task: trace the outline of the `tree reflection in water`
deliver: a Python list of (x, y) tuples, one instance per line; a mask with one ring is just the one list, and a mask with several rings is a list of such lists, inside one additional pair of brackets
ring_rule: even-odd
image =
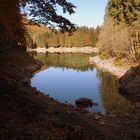
[(100, 80), (99, 89), (102, 96), (103, 102), (105, 107), (108, 112), (112, 112), (119, 113), (126, 112), (130, 109), (131, 105), (131, 103), (125, 98), (119, 94), (119, 81), (118, 81), (119, 79), (112, 75), (106, 72), (101, 72), (99, 69), (97, 72), (97, 76)]
[(60, 68), (58, 67), (69, 69), (73, 69), (78, 71), (82, 71), (93, 70), (94, 68), (93, 66), (89, 64), (89, 57), (96, 55), (94, 54), (90, 54), (74, 53), (39, 53), (35, 54), (34, 52), (34, 58), (39, 60), (43, 62), (45, 65), (45, 66), (49, 67), (53, 67)]
[[(130, 109), (131, 105), (131, 104), (127, 99), (120, 95), (118, 91), (119, 83), (117, 78), (109, 73), (103, 72), (100, 70), (96, 70), (97, 68), (94, 66), (89, 64), (89, 57), (93, 56), (96, 54), (92, 54), (72, 53), (45, 53), (37, 53), (33, 52), (31, 55), (36, 59), (43, 62), (45, 66), (45, 69), (50, 67), (57, 68), (61, 68), (62, 70), (66, 69), (77, 70), (75, 71), (79, 72), (79, 78), (80, 76), (80, 72), (88, 72), (89, 71), (94, 72), (90, 75), (92, 76), (88, 79), (83, 79), (84, 81), (76, 81), (78, 82), (76, 87), (74, 86), (73, 92), (76, 90), (81, 90), (78, 88), (81, 88), (80, 83), (83, 82), (84, 86), (84, 89), (88, 88), (87, 91), (89, 91), (87, 94), (90, 94), (91, 98), (93, 94), (94, 95), (101, 95), (100, 99), (101, 105), (102, 103), (104, 107), (107, 112), (111, 112), (120, 113), (124, 112)], [(60, 92), (64, 92), (63, 94), (67, 93), (67, 88), (65, 92), (63, 85), (62, 87), (62, 91)], [(61, 80), (62, 84), (64, 82), (62, 79), (64, 75), (62, 75)], [(77, 97), (81, 97), (80, 93), (82, 93), (82, 91), (78, 93), (80, 95)], [(96, 83), (97, 84), (96, 87), (92, 86)], [(44, 80), (42, 79), (41, 81), (37, 81), (40, 83)], [(90, 91), (89, 92), (90, 87), (93, 91)], [(50, 81), (55, 80), (53, 79), (49, 79)], [(70, 76), (66, 75), (64, 76), (68, 77)], [(72, 83), (68, 83), (71, 85), (72, 85)], [(69, 72), (66, 73), (69, 74)], [(88, 86), (91, 85), (91, 87)]]

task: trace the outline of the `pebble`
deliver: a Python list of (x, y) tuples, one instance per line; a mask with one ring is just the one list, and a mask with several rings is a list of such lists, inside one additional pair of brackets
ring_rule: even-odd
[(95, 116), (95, 120), (98, 120), (102, 118), (102, 116), (96, 115)]
[(105, 125), (106, 124), (105, 121), (102, 121), (98, 124), (101, 126)]

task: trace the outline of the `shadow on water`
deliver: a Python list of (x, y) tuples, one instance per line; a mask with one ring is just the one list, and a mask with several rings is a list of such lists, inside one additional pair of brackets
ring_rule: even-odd
[(127, 111), (131, 106), (131, 103), (125, 98), (121, 96), (118, 92), (118, 88), (119, 84), (118, 79), (110, 74), (97, 69), (97, 68), (92, 65), (89, 64), (89, 57), (93, 56), (96, 54), (68, 53), (64, 54), (56, 53), (35, 53), (31, 55), (33, 56), (40, 61), (42, 61), (47, 69), (45, 69), (36, 74), (35, 75), (32, 79), (32, 86), (37, 87), (37, 89), (44, 93), (46, 93), (58, 100), (65, 103), (66, 101), (71, 104), (75, 105), (75, 101), (76, 99), (84, 97), (92, 99), (93, 101), (98, 103), (100, 105), (89, 108), (88, 109), (89, 111), (94, 112), (103, 112), (101, 113), (112, 112), (119, 113)]

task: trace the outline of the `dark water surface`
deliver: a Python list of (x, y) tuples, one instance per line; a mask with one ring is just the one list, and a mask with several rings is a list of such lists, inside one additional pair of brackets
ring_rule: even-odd
[(35, 58), (43, 62), (45, 65), (44, 69), (39, 72), (35, 74), (31, 81), (32, 86), (35, 87), (42, 92), (46, 94), (48, 94), (52, 97), (60, 101), (61, 102), (67, 102), (72, 104), (75, 105), (75, 100), (82, 97), (91, 98), (94, 102), (98, 103), (98, 106), (93, 106), (92, 108), (88, 108), (89, 111), (94, 112), (101, 112), (105, 114), (106, 112), (110, 112), (121, 113), (127, 111), (130, 107), (131, 106), (129, 101), (123, 97), (118, 93), (118, 86), (119, 86), (117, 78), (108, 73), (99, 71), (96, 67), (90, 65), (88, 60), (90, 56), (93, 56), (93, 54), (80, 54), (82, 53), (76, 54), (56, 54), (58, 53), (53, 54), (49, 53), (46, 54), (40, 53), (34, 55)]

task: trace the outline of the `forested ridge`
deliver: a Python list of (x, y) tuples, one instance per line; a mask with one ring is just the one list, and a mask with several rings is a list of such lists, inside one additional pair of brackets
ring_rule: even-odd
[(105, 20), (99, 36), (99, 40), (97, 44), (98, 50), (99, 48), (99, 52), (98, 54), (103, 58), (115, 58), (115, 64), (120, 65), (127, 62), (133, 63), (131, 62), (138, 62), (140, 59), (140, 1), (138, 0), (109, 0), (106, 9)]
[(28, 41), (29, 45), (28, 46), (29, 48), (44, 47), (48, 48), (49, 47), (53, 47), (57, 48), (62, 47), (84, 47), (86, 46), (95, 47), (98, 40), (98, 36), (100, 31), (100, 27), (99, 26), (95, 29), (96, 28), (90, 28), (85, 26), (81, 27), (78, 27), (76, 31), (71, 35), (70, 36), (68, 32), (62, 33), (62, 32), (57, 30), (56, 32), (54, 31), (52, 31), (48, 28), (43, 26), (39, 26), (41, 27), (34, 25), (30, 26), (27, 26), (27, 29), (29, 36), (27, 36)]

